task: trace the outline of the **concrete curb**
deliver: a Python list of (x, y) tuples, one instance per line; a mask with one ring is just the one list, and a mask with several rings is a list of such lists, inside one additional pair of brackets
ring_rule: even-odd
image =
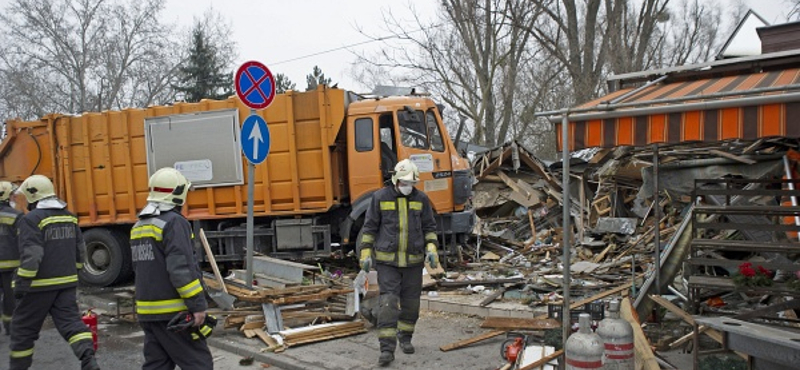
[(255, 361), (265, 363), (279, 367), (286, 370), (306, 370), (314, 369), (318, 368), (309, 364), (303, 364), (295, 359), (290, 359), (284, 356), (268, 352), (263, 353), (258, 350), (244, 344), (225, 338), (228, 336), (223, 334), (222, 336), (216, 337), (212, 335), (207, 342), (210, 346), (235, 354), (242, 357), (253, 357)]

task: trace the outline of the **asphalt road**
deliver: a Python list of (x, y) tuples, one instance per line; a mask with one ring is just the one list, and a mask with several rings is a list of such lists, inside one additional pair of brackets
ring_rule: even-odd
[[(144, 359), (142, 352), (144, 334), (136, 324), (124, 322), (113, 323), (104, 318), (99, 326), (99, 347), (97, 355), (99, 365), (102, 369), (123, 370), (139, 370)], [(62, 339), (53, 325), (49, 317), (35, 345), (32, 370), (61, 370), (80, 369), (79, 361), (75, 357), (66, 341)], [(238, 363), (243, 357), (211, 346), (212, 355), (214, 359), (215, 369), (263, 369), (260, 362), (256, 362), (249, 366), (242, 366)], [(9, 337), (4, 334), (0, 334), (0, 369), (8, 369)], [(280, 369), (275, 366), (269, 366), (269, 369)]]

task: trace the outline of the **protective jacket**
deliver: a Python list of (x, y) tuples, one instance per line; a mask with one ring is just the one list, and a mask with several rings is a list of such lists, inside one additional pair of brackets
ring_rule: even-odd
[(76, 216), (67, 210), (63, 202), (54, 199), (50, 201), (43, 200), (37, 203), (37, 207), (21, 218), (18, 229), (19, 235), (20, 264), (14, 284), (14, 291), (28, 292), (45, 291), (76, 287), (78, 279), (78, 270), (82, 268), (85, 255), (86, 248)]
[(168, 321), (180, 311), (201, 312), (206, 311), (207, 303), (203, 294), (202, 275), (194, 255), (192, 243), (193, 236), (189, 222), (174, 208), (165, 212), (158, 212), (148, 215), (140, 215), (140, 219), (133, 227), (131, 233), (131, 248), (136, 277), (136, 310), (140, 321)]
[(9, 202), (2, 202), (0, 205), (0, 272), (8, 271), (12, 271), (20, 265), (20, 259), (17, 235), (17, 230), (18, 224), (23, 215), (22, 212), (10, 206)]
[(401, 194), (392, 186), (387, 186), (375, 192), (367, 212), (364, 225), (362, 229), (361, 248), (373, 248), (376, 263), (400, 267), (420, 266), (424, 263), (425, 249), (425, 244), (432, 243), (438, 247), (438, 241), (436, 233), (436, 223), (430, 201), (426, 194), (414, 188), (408, 196)]

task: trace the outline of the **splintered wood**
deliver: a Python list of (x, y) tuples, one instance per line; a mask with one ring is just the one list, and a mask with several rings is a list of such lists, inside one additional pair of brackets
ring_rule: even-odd
[[(233, 279), (220, 279), (216, 276), (204, 276), (205, 283), (211, 288), (221, 290), (220, 281), (224, 284), (228, 292), (243, 304), (261, 304), (255, 306), (243, 307), (221, 312), (227, 315), (224, 321), (224, 328), (238, 328), (246, 338), (259, 338), (267, 347), (263, 351), (281, 352), (288, 347), (334, 339), (366, 332), (363, 321), (354, 321), (353, 290), (339, 284), (320, 284), (304, 286), (294, 286), (278, 289), (262, 287), (247, 287), (244, 282)], [(272, 334), (265, 332), (267, 327)]]

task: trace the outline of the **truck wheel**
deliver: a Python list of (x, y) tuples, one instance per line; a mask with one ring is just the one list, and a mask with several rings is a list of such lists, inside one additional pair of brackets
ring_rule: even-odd
[(83, 269), (79, 273), (80, 281), (83, 285), (102, 287), (120, 283), (130, 279), (132, 272), (132, 265), (129, 241), (122, 233), (102, 228), (92, 228), (83, 233), (87, 251)]

